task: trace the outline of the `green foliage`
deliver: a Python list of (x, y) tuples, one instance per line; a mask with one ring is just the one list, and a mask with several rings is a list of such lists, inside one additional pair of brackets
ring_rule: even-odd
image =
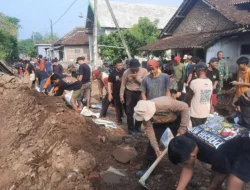
[(12, 17), (7, 16), (1, 13), (0, 14), (0, 59), (2, 59), (6, 61), (12, 61), (13, 57), (17, 57), (18, 55), (18, 48), (17, 50), (18, 42), (17, 37), (18, 33), (19, 23), (19, 19)]
[[(44, 44), (48, 43), (52, 43), (52, 38), (51, 34), (46, 33), (43, 37), (43, 43), (46, 43)], [(59, 37), (55, 32), (53, 35), (53, 40), (54, 42), (58, 40), (59, 38)]]
[(19, 54), (23, 54), (23, 55), (31, 57), (35, 57), (36, 55), (36, 51), (35, 47), (33, 43), (33, 41), (30, 37), (30, 39), (20, 40), (18, 43), (18, 50)]
[[(123, 30), (122, 33), (125, 40), (132, 55), (133, 56), (138, 55), (142, 54), (136, 50), (138, 49), (138, 48), (154, 42), (156, 41), (158, 36), (160, 32), (157, 28), (158, 21), (152, 22), (147, 18), (140, 18), (138, 24), (134, 25), (132, 28)], [(113, 32), (108, 35), (104, 34), (99, 37), (98, 42), (99, 45), (114, 46), (121, 47), (123, 46), (119, 36), (117, 32)], [(122, 58), (126, 57), (126, 54), (125, 49), (119, 49), (107, 47), (101, 47), (100, 53), (101, 57), (105, 57), (110, 59), (113, 60), (118, 58)]]

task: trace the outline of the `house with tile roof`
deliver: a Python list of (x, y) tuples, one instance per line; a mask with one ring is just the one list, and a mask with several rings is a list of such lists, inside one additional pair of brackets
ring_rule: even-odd
[(56, 53), (58, 50), (59, 54), (58, 59), (61, 60), (63, 60), (65, 62), (75, 62), (78, 56), (85, 56), (88, 60), (90, 59), (89, 48), (89, 30), (83, 27), (77, 27), (75, 28), (60, 39), (54, 43), (54, 48)]
[(139, 48), (139, 50), (148, 52), (168, 50), (171, 49), (173, 55), (178, 55), (182, 56), (186, 54), (196, 55), (208, 62), (210, 58), (215, 57), (218, 51), (223, 51), (225, 58), (229, 64), (229, 68), (231, 72), (236, 71), (236, 60), (241, 56), (245, 56), (250, 58), (250, 1), (240, 0), (184, 0), (183, 2), (170, 20), (166, 25), (162, 31), (157, 42)]

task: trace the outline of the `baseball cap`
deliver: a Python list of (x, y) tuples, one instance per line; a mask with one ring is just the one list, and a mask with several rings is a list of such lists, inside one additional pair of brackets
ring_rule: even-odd
[(134, 109), (134, 119), (137, 121), (148, 121), (152, 118), (156, 111), (156, 109), (155, 102), (143, 100), (140, 100), (137, 104)]
[(199, 62), (196, 66), (196, 70), (204, 69), (208, 68), (207, 67), (206, 63), (202, 62)]
[(136, 69), (140, 67), (141, 66), (138, 60), (139, 59), (131, 59), (129, 64), (129, 68), (132, 69)]
[(215, 57), (214, 57), (210, 59), (210, 63), (217, 62), (219, 62), (219, 59)]
[(159, 67), (159, 62), (153, 59), (152, 59), (148, 61), (147, 66), (150, 67), (156, 68)]
[(182, 59), (178, 56), (177, 55), (174, 59), (174, 61), (180, 61)]
[(186, 60), (188, 57), (188, 55), (184, 55), (183, 59)]

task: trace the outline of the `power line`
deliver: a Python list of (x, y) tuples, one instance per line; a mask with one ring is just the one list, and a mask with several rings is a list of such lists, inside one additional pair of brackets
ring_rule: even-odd
[[(61, 20), (59, 19), (63, 19), (62, 18), (71, 8), (76, 2), (78, 0), (74, 0), (72, 3), (64, 13), (51, 25), (53, 26)], [(42, 33), (50, 29), (51, 27), (51, 26), (46, 29), (42, 31)]]

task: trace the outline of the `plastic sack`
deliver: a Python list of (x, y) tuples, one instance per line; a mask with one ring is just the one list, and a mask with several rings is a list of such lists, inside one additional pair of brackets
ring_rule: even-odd
[(71, 106), (72, 106), (71, 102), (71, 98), (73, 94), (73, 91), (69, 91), (71, 92), (66, 93), (65, 98), (66, 103)]
[(34, 81), (35, 79), (35, 74), (33, 72), (31, 75), (30, 73), (29, 79), (30, 81)]
[(186, 87), (184, 85), (183, 88), (182, 93), (186, 93)]
[(35, 88), (37, 92), (40, 92), (40, 88), (38, 87)]

